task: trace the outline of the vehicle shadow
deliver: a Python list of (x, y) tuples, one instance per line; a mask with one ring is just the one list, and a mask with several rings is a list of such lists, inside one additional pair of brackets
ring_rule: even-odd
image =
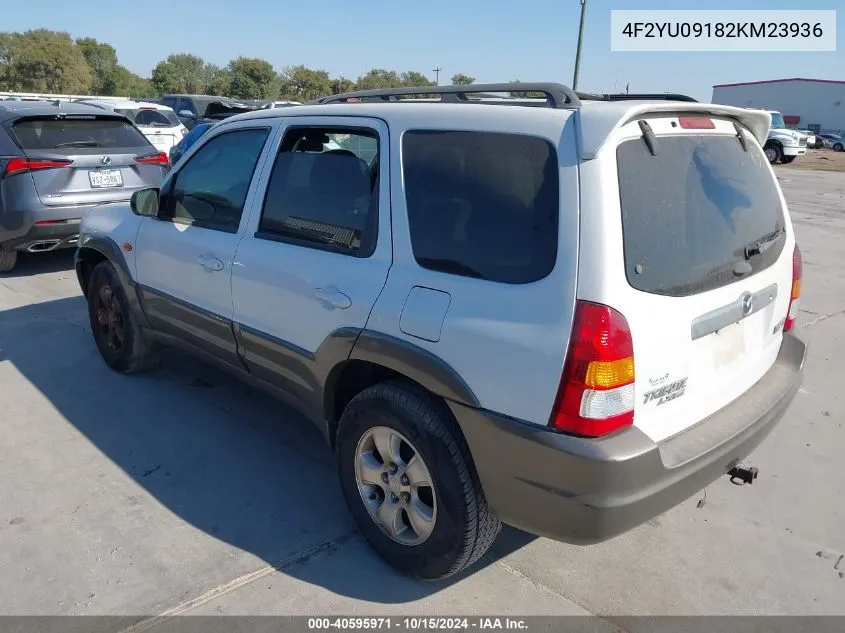
[[(402, 603), (426, 597), (462, 580), (463, 575), (435, 583), (413, 581), (397, 574), (366, 547), (354, 548), (366, 552), (344, 559), (344, 545), (358, 536), (337, 485), (333, 455), (314, 426), (277, 401), (176, 350), (166, 350), (161, 368), (128, 377), (109, 370), (100, 358), (90, 334), (84, 299), (77, 296), (0, 311), (0, 362), (7, 361), (48, 400), (51, 406), (148, 494), (183, 521), (220, 540), (261, 558), (284, 573), (344, 596), (380, 603)], [(465, 573), (472, 574), (532, 541), (535, 537), (506, 527), (491, 553)], [(329, 569), (316, 563), (314, 554), (337, 550)], [(116, 521), (124, 503), (114, 498)], [(166, 529), (152, 521), (144, 530)]]
[(17, 264), (12, 271), (0, 274), (0, 278), (27, 277), (47, 273), (52, 273), (72, 270), (74, 266), (73, 258), (75, 249), (67, 248), (37, 254), (22, 252), (18, 254)]

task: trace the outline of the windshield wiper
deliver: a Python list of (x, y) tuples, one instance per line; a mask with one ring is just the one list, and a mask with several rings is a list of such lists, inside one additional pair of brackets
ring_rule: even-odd
[(764, 235), (758, 240), (750, 242), (744, 246), (744, 256), (746, 260), (749, 260), (752, 256), (761, 254), (775, 242), (784, 232), (784, 228), (778, 228), (771, 232)]
[(68, 142), (56, 144), (53, 148), (78, 147), (100, 147), (100, 143), (95, 141), (75, 141), (71, 142)]

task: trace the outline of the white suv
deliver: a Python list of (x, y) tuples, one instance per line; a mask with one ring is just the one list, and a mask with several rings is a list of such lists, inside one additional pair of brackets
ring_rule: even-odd
[(84, 103), (122, 114), (131, 120), (141, 132), (159, 151), (169, 155), (170, 149), (181, 141), (187, 133), (187, 129), (181, 122), (174, 111), (169, 107), (157, 103), (122, 100), (83, 100), (79, 102)]
[[(337, 455), (340, 485), (361, 531), (380, 555), (405, 573), (428, 579), (450, 575), (480, 558), (505, 523), (570, 543), (593, 544), (624, 532), (683, 501), (726, 472), (750, 482), (757, 472), (740, 463), (780, 420), (801, 383), (806, 347), (794, 333), (802, 263), (782, 193), (762, 150), (770, 115), (721, 105), (577, 94), (558, 84), (498, 84), (361, 92), (324, 98), (314, 105), (252, 112), (221, 121), (190, 150), (159, 188), (136, 192), (131, 203), (102, 206), (85, 216), (75, 261), (96, 344), (109, 367), (129, 373), (153, 366), (159, 345), (178, 345), (283, 398), (315, 423)], [(493, 92), (537, 92), (538, 98), (498, 98)], [(436, 92), (436, 102), (407, 98)]]

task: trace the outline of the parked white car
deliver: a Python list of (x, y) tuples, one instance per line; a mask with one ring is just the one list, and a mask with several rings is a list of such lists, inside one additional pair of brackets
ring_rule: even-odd
[[(795, 331), (802, 263), (784, 196), (761, 150), (770, 126), (770, 114), (733, 107), (642, 96), (579, 95), (561, 84), (512, 83), (377, 90), (327, 97), (310, 106), (252, 111), (218, 122), (182, 157), (159, 187), (135, 192), (130, 202), (98, 206), (83, 219), (76, 258), (77, 275), (88, 305), (93, 340), (107, 365), (125, 374), (153, 367), (160, 345), (180, 346), (286, 401), (320, 429), (337, 459), (341, 491), (362, 534), (383, 558), (410, 576), (433, 579), (456, 573), (484, 556), (503, 523), (578, 545), (608, 540), (675, 506), (727, 473), (737, 482), (753, 483), (758, 471), (740, 463), (779, 422), (801, 383), (806, 347)], [(542, 92), (544, 99), (488, 100), (488, 93)], [(416, 103), (419, 94), (440, 95), (440, 102)], [(771, 464), (786, 477), (790, 464)]]
[(797, 131), (787, 128), (781, 113), (777, 111), (766, 110), (771, 116), (771, 125), (764, 148), (764, 152), (771, 165), (780, 162), (786, 164), (790, 163), (797, 157), (806, 154), (808, 143), (807, 136)]
[(186, 135), (188, 130), (181, 122), (172, 108), (163, 105), (150, 102), (107, 100), (83, 100), (79, 102), (84, 103), (122, 114), (131, 120), (151, 143), (159, 150), (169, 155), (170, 149), (174, 146)]
[(816, 136), (814, 132), (810, 130), (796, 130), (801, 134), (805, 135), (807, 139), (807, 149), (816, 148)]

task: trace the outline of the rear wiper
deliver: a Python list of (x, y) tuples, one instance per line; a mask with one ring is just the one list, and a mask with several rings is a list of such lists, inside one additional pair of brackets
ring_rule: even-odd
[(752, 256), (761, 254), (776, 241), (784, 232), (784, 228), (778, 228), (771, 232), (764, 235), (758, 240), (749, 243), (744, 246), (744, 256), (746, 260), (749, 260)]
[(75, 141), (71, 142), (60, 143), (54, 146), (54, 148), (77, 147), (100, 147), (100, 143), (95, 141)]

